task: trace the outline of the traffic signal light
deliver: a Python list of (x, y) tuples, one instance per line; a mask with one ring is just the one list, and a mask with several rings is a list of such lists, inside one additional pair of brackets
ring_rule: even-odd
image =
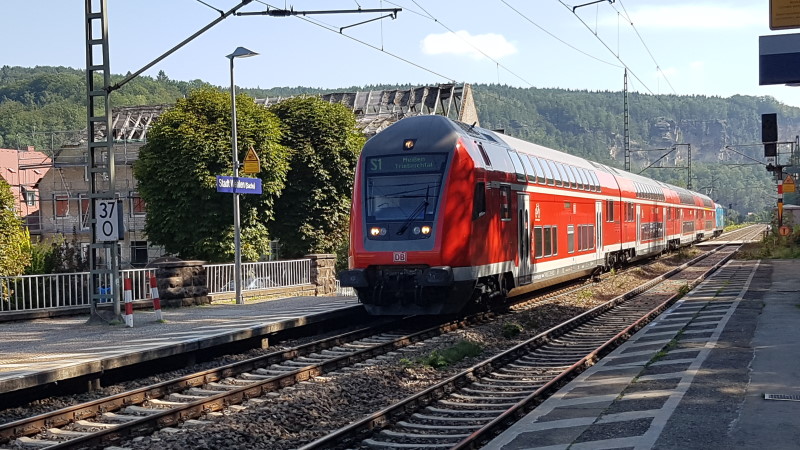
[(777, 157), (777, 144), (775, 143), (778, 139), (777, 122), (777, 115), (774, 113), (768, 113), (766, 114), (762, 114), (762, 142), (764, 143), (765, 157)]

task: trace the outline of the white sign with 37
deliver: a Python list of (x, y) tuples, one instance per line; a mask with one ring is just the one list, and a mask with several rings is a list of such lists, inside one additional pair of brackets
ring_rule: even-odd
[(121, 239), (121, 219), (120, 204), (114, 199), (94, 199), (96, 224), (95, 231), (96, 242), (102, 242), (117, 241)]

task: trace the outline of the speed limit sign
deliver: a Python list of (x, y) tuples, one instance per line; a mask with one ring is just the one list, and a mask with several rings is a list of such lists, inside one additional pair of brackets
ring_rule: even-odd
[(95, 199), (94, 203), (95, 209), (95, 237), (97, 242), (102, 242), (117, 241), (122, 239), (122, 225), (121, 202), (115, 199)]

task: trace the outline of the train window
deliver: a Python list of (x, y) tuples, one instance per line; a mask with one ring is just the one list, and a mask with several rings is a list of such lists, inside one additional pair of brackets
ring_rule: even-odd
[(558, 252), (558, 239), (557, 235), (558, 235), (556, 225), (551, 228), (552, 237), (551, 235), (552, 241), (552, 254), (557, 256)]
[(569, 165), (565, 165), (565, 169), (567, 176), (568, 179), (570, 183), (570, 187), (574, 190), (577, 186), (577, 184), (574, 171), (574, 167), (573, 167)]
[(601, 191), (600, 184), (595, 172), (593, 171), (589, 171), (590, 178), (592, 179), (593, 189), (594, 191), (599, 192)]
[(611, 200), (606, 202), (606, 221), (609, 222), (614, 222), (614, 202), (615, 201)]
[(543, 184), (546, 182), (544, 172), (538, 158), (529, 155), (529, 158), (535, 169), (537, 180), (538, 183)]
[(501, 208), (500, 215), (501, 220), (511, 220), (511, 186), (507, 185), (500, 185), (500, 210)]
[(543, 232), (543, 242), (544, 240), (543, 249), (543, 256), (552, 256), (552, 246), (551, 231), (551, 227), (545, 226)]
[(491, 167), (491, 161), (481, 142), (477, 142), (477, 145), (482, 157), (484, 162), (487, 166)]
[(472, 219), (475, 220), (485, 215), (486, 213), (486, 206), (485, 183), (483, 182), (478, 182), (475, 186), (473, 201), (473, 210)]
[(560, 175), (560, 177), (563, 182), (564, 187), (569, 187), (569, 179), (567, 175), (567, 171), (566, 167), (562, 164), (558, 162), (555, 163)]
[(583, 182), (583, 189), (585, 190), (589, 190), (589, 185), (590, 183), (588, 177), (588, 173), (585, 169), (579, 168), (578, 172)]
[(508, 150), (508, 153), (515, 171), (516, 173), (517, 181), (526, 181), (526, 176), (525, 171), (522, 165), (522, 163), (518, 153), (513, 150)]
[(567, 237), (568, 253), (574, 253), (575, 249), (575, 240), (574, 233), (575, 235), (574, 225), (567, 225)]
[(532, 165), (529, 156), (524, 154), (520, 154), (521, 159), (527, 173), (528, 182), (532, 183), (536, 183), (536, 178), (537, 174)]
[(549, 166), (547, 163), (547, 161), (543, 159), (539, 159), (540, 162), (545, 174), (547, 184), (550, 185), (554, 185), (553, 175)]
[(590, 250), (594, 248), (594, 225), (579, 225), (579, 251)]
[(534, 235), (535, 257), (542, 257), (543, 253), (543, 244), (542, 231), (542, 227), (534, 227)]
[(578, 189), (582, 190), (584, 186), (583, 183), (582, 179), (580, 178), (579, 173), (580, 169), (576, 167), (572, 167), (576, 181), (576, 189)]
[(550, 169), (553, 175), (554, 185), (558, 186), (562, 186), (562, 182), (561, 177), (556, 168), (556, 163), (550, 160), (546, 160), (546, 162), (550, 167)]
[(634, 203), (632, 202), (627, 202), (626, 205), (626, 211), (625, 220), (629, 222), (634, 221), (635, 217), (635, 210)]

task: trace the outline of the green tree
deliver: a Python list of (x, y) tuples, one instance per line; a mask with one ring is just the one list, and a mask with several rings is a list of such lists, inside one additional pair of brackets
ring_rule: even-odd
[[(200, 88), (161, 115), (149, 132), (147, 144), (142, 148), (134, 168), (134, 173), (139, 182), (139, 191), (148, 209), (145, 231), (153, 243), (164, 246), (166, 251), (186, 259), (199, 259), (214, 262), (231, 262), (234, 254), (232, 194), (216, 192), (216, 175), (232, 175), (231, 141), (231, 103), (229, 94), (211, 88)], [(268, 252), (270, 238), (266, 224), (270, 222), (275, 199), (283, 187), (288, 168), (286, 148), (279, 144), (281, 136), (280, 123), (273, 113), (259, 105), (249, 96), (241, 94), (237, 96), (237, 120), (239, 161), (243, 160), (247, 149), (253, 147), (260, 157), (263, 195), (240, 195), (242, 254), (243, 260), (256, 260)]]
[(15, 198), (8, 183), (0, 176), (0, 276), (14, 276), (22, 274), (26, 266), (30, 264), (31, 257), (30, 248), (30, 237), (27, 229), (23, 227), (22, 221), (15, 212)]
[(355, 115), (343, 105), (328, 103), (316, 97), (294, 97), (270, 108), (281, 120), (285, 128), (282, 144), (292, 149), (286, 185), (275, 206), (276, 223), (272, 226), (273, 235), (280, 240), (283, 256), (290, 257), (299, 257), (309, 253), (333, 253), (346, 242), (354, 172), (358, 155), (364, 143), (364, 137), (356, 128)]

